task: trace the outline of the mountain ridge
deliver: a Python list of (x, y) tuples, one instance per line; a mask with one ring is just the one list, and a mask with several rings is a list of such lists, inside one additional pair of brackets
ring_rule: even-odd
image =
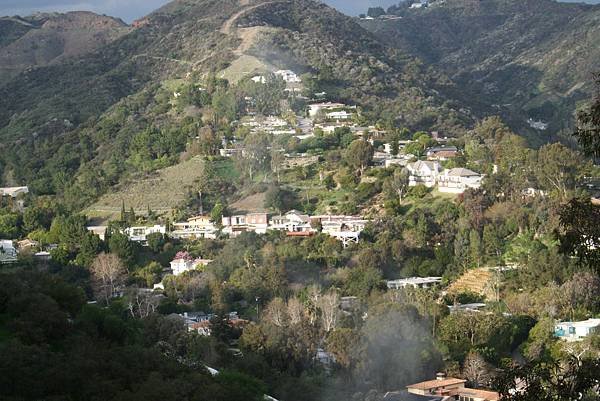
[(21, 72), (29, 68), (37, 67), (61, 63), (70, 58), (77, 58), (104, 46), (128, 32), (130, 28), (122, 21), (112, 17), (102, 16), (89, 12), (70, 12), (62, 14), (58, 13), (38, 14), (28, 17), (6, 17), (0, 18), (0, 84), (7, 81)]
[(492, 0), (484, 2), (469, 0), (448, 0), (442, 3), (436, 3), (424, 10), (407, 10), (400, 13), (402, 18), (398, 20), (361, 20), (360, 24), (372, 32), (383, 42), (406, 51), (445, 73), (468, 94), (460, 100), (469, 105), (468, 98), (477, 95), (484, 104), (479, 112), (501, 114), (516, 130), (531, 131), (525, 122), (529, 118), (544, 120), (550, 124), (551, 135), (544, 140), (545, 133), (534, 132), (542, 141), (550, 139), (561, 130), (568, 130), (572, 127), (573, 113), (579, 103), (590, 97), (593, 82), (592, 75), (597, 67), (594, 63), (600, 56), (596, 43), (600, 40), (600, 7), (592, 5), (560, 3), (548, 0)]
[[(168, 109), (156, 112), (156, 96), (166, 96), (170, 81), (192, 83), (204, 76), (222, 73), (240, 56), (236, 54), (243, 40), (237, 35), (238, 26), (271, 26), (277, 35), (262, 35), (244, 50), (244, 54), (266, 60), (275, 55), (286, 55), (304, 65), (304, 71), (320, 74), (331, 63), (332, 89), (340, 99), (356, 102), (372, 113), (387, 112), (390, 119), (400, 118), (408, 125), (422, 128), (444, 125), (450, 130), (461, 130), (470, 120), (470, 116), (460, 116), (423, 81), (444, 82), (444, 78), (434, 76), (412, 59), (379, 45), (372, 35), (358, 26), (354, 20), (318, 2), (300, 0), (271, 3), (204, 0), (200, 1), (178, 0), (154, 12), (138, 22), (136, 28), (95, 52), (62, 64), (28, 70), (0, 89), (0, 136), (5, 138), (4, 179), (32, 182), (47, 182), (57, 165), (68, 163), (61, 170), (74, 177), (85, 166), (101, 176), (93, 187), (112, 185), (117, 181), (105, 178), (102, 167), (112, 157), (127, 158), (133, 134), (150, 126), (160, 129), (175, 129), (183, 118)], [(67, 190), (66, 186), (58, 183), (35, 190), (52, 193)], [(74, 152), (80, 157), (69, 156), (70, 161), (52, 161)], [(122, 163), (116, 170), (125, 175), (127, 168)], [(80, 152), (82, 141), (92, 148)], [(280, 60), (274, 63), (284, 68), (284, 62)], [(228, 22), (235, 29), (229, 33)], [(170, 161), (178, 156), (171, 153)]]

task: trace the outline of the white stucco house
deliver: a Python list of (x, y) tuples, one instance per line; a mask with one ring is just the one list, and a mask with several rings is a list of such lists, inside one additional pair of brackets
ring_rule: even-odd
[(324, 111), (332, 111), (335, 109), (342, 109), (348, 107), (344, 104), (340, 103), (324, 102), (326, 103), (316, 103), (308, 105), (309, 117), (313, 118), (316, 117), (319, 112)]
[(269, 228), (274, 230), (290, 232), (308, 232), (313, 231), (310, 222), (310, 217), (306, 214), (301, 213), (295, 210), (292, 210), (283, 215), (275, 216), (271, 219)]
[(186, 272), (194, 270), (207, 265), (213, 261), (211, 260), (198, 258), (194, 258), (187, 252), (178, 252), (175, 257), (170, 263), (173, 275), (177, 276)]
[(290, 70), (279, 70), (274, 72), (275, 75), (279, 76), (287, 83), (301, 83), (302, 81), (298, 75), (294, 72)]
[(409, 186), (424, 185), (429, 188), (432, 188), (436, 185), (438, 177), (442, 172), (441, 166), (438, 162), (432, 161), (422, 161), (420, 160), (413, 163), (409, 163), (405, 166), (409, 172)]
[(390, 289), (399, 289), (408, 287), (419, 288), (428, 288), (440, 284), (442, 280), (442, 277), (413, 277), (388, 281), (387, 282), (387, 287)]
[(344, 110), (340, 111), (336, 111), (330, 112), (326, 115), (328, 119), (337, 120), (348, 120), (352, 118), (353, 114), (348, 112)]
[(440, 192), (460, 194), (469, 189), (478, 189), (482, 186), (483, 177), (482, 175), (466, 168), (452, 168), (454, 169), (445, 170), (438, 177), (438, 189)]
[(190, 218), (185, 222), (173, 223), (173, 229), (170, 235), (175, 238), (181, 239), (202, 238), (215, 239), (217, 235), (218, 230), (212, 222), (210, 216), (201, 215)]
[(554, 331), (554, 335), (559, 338), (566, 341), (579, 341), (592, 334), (596, 333), (600, 333), (600, 319), (588, 319), (588, 320), (576, 322), (560, 322), (555, 325)]
[(145, 244), (147, 243), (147, 236), (151, 234), (156, 233), (166, 234), (167, 230), (166, 226), (160, 225), (156, 225), (148, 227), (147, 226), (131, 227), (125, 229), (125, 233), (131, 241), (138, 242)]

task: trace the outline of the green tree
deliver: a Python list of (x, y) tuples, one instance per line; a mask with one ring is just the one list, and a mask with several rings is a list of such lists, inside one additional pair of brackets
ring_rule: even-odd
[(243, 142), (242, 150), (239, 155), (237, 160), (240, 167), (247, 175), (252, 180), (253, 180), (257, 172), (266, 171), (270, 165), (270, 156), (269, 147), (271, 144), (271, 135), (262, 132), (248, 135)]
[(414, 141), (407, 144), (405, 148), (404, 147), (404, 152), (407, 154), (411, 154), (417, 157), (421, 157), (424, 153), (425, 148), (422, 143)]
[(495, 224), (489, 224), (484, 226), (483, 235), (483, 249), (487, 260), (498, 261), (502, 255), (503, 243), (502, 239), (499, 234), (497, 228)]
[(458, 267), (463, 271), (467, 270), (470, 266), (472, 261), (471, 256), (469, 240), (469, 235), (467, 230), (460, 230), (457, 234), (454, 241), (454, 248), (455, 262)]
[(482, 255), (483, 251), (482, 247), (481, 240), (479, 233), (475, 230), (471, 230), (469, 236), (469, 244), (470, 260), (473, 261), (476, 267), (480, 267), (482, 260)]
[(210, 215), (211, 217), (211, 221), (218, 226), (221, 226), (222, 222), (222, 218), (225, 211), (225, 207), (220, 201), (215, 204), (215, 205), (212, 210)]
[[(495, 385), (499, 390), (503, 400), (512, 401), (570, 401), (575, 400), (592, 401), (597, 400), (598, 371), (600, 371), (600, 359), (594, 358), (578, 358), (574, 356), (569, 356), (563, 361), (549, 361), (539, 360), (520, 366), (516, 365), (508, 366), (503, 370), (503, 374), (497, 379)], [(513, 391), (519, 387), (519, 391)]]
[(25, 232), (30, 232), (41, 229), (49, 229), (52, 219), (50, 214), (48, 210), (37, 206), (30, 206), (24, 211), (23, 216), (23, 228)]
[(270, 208), (276, 209), (280, 213), (290, 210), (295, 208), (298, 202), (298, 199), (296, 193), (290, 190), (274, 185), (270, 186), (265, 195), (265, 207)]
[(18, 238), (20, 232), (21, 218), (20, 214), (10, 212), (6, 213), (0, 212), (0, 237), (10, 239), (14, 239)]
[(567, 199), (570, 192), (575, 189), (575, 185), (585, 167), (581, 162), (581, 158), (578, 154), (559, 143), (545, 145), (539, 150), (536, 163), (533, 169), (542, 188), (555, 194), (561, 200)]
[(147, 239), (148, 247), (155, 253), (160, 253), (162, 250), (166, 242), (165, 236), (162, 233), (158, 232), (156, 233), (152, 233), (148, 235), (147, 234)]
[(90, 232), (88, 232), (82, 239), (79, 251), (75, 261), (79, 266), (89, 267), (92, 263), (96, 257), (102, 250), (103, 244), (100, 238), (96, 235)]
[(80, 215), (72, 215), (58, 220), (58, 241), (67, 248), (70, 252), (74, 252), (79, 249), (84, 238), (88, 233), (86, 227), (87, 217)]
[(136, 254), (136, 247), (134, 243), (130, 241), (128, 236), (124, 234), (118, 232), (110, 235), (108, 245), (110, 252), (116, 255), (128, 266), (132, 266), (135, 260)]
[(593, 157), (597, 159), (600, 158), (600, 74), (596, 74), (596, 92), (595, 97), (592, 103), (589, 107), (579, 111), (577, 114), (577, 126), (574, 135), (577, 139), (584, 153), (589, 156)]
[(582, 262), (600, 272), (600, 223), (600, 206), (595, 205), (588, 199), (581, 200), (576, 198), (570, 201), (560, 212), (560, 223), (561, 229), (558, 235), (560, 240), (561, 252), (578, 256)]
[(344, 158), (347, 164), (352, 168), (359, 171), (360, 175), (362, 175), (364, 171), (368, 166), (371, 162), (373, 158), (374, 152), (373, 146), (368, 142), (364, 140), (356, 140), (352, 142), (344, 154)]
[(153, 261), (141, 269), (136, 272), (136, 275), (142, 279), (147, 287), (152, 288), (154, 284), (160, 282), (162, 272), (163, 268), (158, 262)]

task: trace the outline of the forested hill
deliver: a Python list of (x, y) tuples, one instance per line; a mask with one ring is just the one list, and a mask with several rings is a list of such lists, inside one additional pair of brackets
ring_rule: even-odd
[(27, 68), (60, 63), (70, 57), (78, 57), (96, 50), (106, 45), (129, 31), (127, 25), (120, 20), (110, 17), (97, 15), (89, 12), (71, 12), (64, 14), (39, 14), (28, 17), (8, 17), (0, 18), (0, 85)]
[[(408, 9), (402, 6), (394, 7), (388, 11), (403, 16), (399, 19), (361, 20), (361, 25), (375, 34), (383, 43), (409, 52), (435, 68), (448, 74), (456, 85), (464, 89), (462, 101), (479, 111), (494, 114), (501, 113), (514, 128), (526, 127), (527, 118), (540, 119), (550, 124), (548, 131), (554, 133), (560, 130), (569, 122), (578, 102), (589, 97), (592, 73), (598, 68), (597, 61), (600, 54), (600, 6), (561, 3), (550, 0), (447, 0), (431, 3), (427, 9)], [(469, 98), (478, 100), (476, 104), (470, 103)]]
[[(363, 107), (366, 115), (416, 129), (439, 129), (458, 134), (474, 120), (461, 105), (441, 97), (438, 89), (453, 86), (446, 77), (432, 72), (412, 57), (379, 43), (376, 37), (358, 25), (356, 21), (319, 2), (307, 0), (279, 1), (195, 0), (177, 0), (136, 22), (131, 31), (90, 54), (55, 65), (27, 70), (0, 88), (0, 136), (3, 144), (0, 160), (2, 182), (9, 184), (28, 182), (35, 193), (61, 193), (68, 189), (81, 202), (85, 202), (81, 194), (92, 191), (89, 201), (128, 174), (172, 164), (178, 160), (187, 143), (208, 120), (191, 109), (174, 107), (171, 97), (175, 91), (206, 85), (206, 76), (224, 77), (233, 84), (254, 70), (263, 71), (289, 67), (312, 75), (316, 86), (326, 89), (332, 100), (340, 100)], [(140, 146), (135, 136), (147, 130), (154, 132), (151, 139), (144, 139), (144, 156), (139, 156)], [(198, 100), (193, 106), (206, 111), (209, 107)], [(240, 115), (234, 105), (232, 121)], [(81, 186), (71, 185), (74, 178)]]

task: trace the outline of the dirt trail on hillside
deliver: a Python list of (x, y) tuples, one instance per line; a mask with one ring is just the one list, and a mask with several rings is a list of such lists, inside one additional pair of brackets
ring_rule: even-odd
[[(267, 2), (261, 3), (246, 7), (236, 13), (232, 16), (225, 22), (221, 28), (221, 33), (226, 34), (233, 34), (234, 23), (241, 17), (245, 14), (251, 11), (261, 7), (277, 3), (281, 3), (283, 1), (271, 1)], [(241, 0), (240, 3), (241, 5), (245, 6), (249, 4), (249, 0)]]

